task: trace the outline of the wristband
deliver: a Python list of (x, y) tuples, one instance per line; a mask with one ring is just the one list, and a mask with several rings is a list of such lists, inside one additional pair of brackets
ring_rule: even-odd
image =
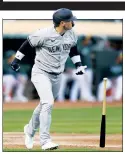
[(25, 55), (19, 51), (18, 50), (15, 56), (15, 58), (19, 59), (20, 61)]

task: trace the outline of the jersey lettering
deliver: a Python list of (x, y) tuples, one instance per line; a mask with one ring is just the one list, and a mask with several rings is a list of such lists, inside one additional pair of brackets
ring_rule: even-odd
[[(47, 48), (49, 52), (53, 53), (59, 51), (60, 50), (60, 46), (55, 46), (51, 47), (45, 47)], [(72, 45), (70, 44), (63, 44), (63, 50), (70, 50), (70, 49)]]
[(61, 50), (60, 49), (60, 47), (58, 46), (54, 46), (52, 47), (47, 47), (48, 51), (53, 53), (54, 52)]
[(77, 44), (77, 38), (74, 32), (71, 30), (66, 31), (64, 36), (63, 37), (58, 34), (54, 27), (54, 26), (46, 28), (42, 29), (41, 29), (34, 33), (29, 36), (28, 39), (30, 41), (31, 45), (35, 47), (36, 49), (35, 66), (36, 66), (35, 69), (39, 68), (42, 70), (46, 70), (46, 72), (52, 72), (59, 73), (64, 71), (66, 59), (68, 58), (71, 48)]
[(71, 46), (73, 45), (69, 44), (63, 44), (63, 50), (70, 50)]

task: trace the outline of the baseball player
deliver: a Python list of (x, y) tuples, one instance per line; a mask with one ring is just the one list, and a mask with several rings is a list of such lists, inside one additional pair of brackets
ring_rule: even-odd
[(17, 52), (13, 61), (11, 64), (12, 69), (18, 71), (20, 67), (20, 62), (23, 57), (28, 54), (29, 56), (31, 48), (35, 48), (36, 52), (35, 63), (32, 69), (32, 75), (31, 80), (35, 87), (37, 91), (40, 98), (40, 103), (35, 109), (31, 118), (28, 124), (24, 126), (25, 142), (26, 147), (30, 150), (33, 146), (33, 138), (36, 131), (39, 126), (40, 138), (40, 145), (43, 150), (53, 149), (57, 149), (59, 145), (52, 142), (49, 132), (51, 121), (51, 113), (55, 98), (57, 98), (60, 86), (61, 75), (64, 70), (65, 63), (69, 55), (76, 67), (76, 74), (81, 75), (85, 73), (85, 68), (88, 66), (82, 66), (79, 54), (77, 50), (77, 38), (72, 29), (74, 25), (74, 20), (77, 20), (73, 15), (71, 10), (64, 8), (62, 8), (53, 13), (53, 20), (54, 26), (42, 29), (40, 29), (34, 33), (30, 35), (27, 39), (22, 45)]

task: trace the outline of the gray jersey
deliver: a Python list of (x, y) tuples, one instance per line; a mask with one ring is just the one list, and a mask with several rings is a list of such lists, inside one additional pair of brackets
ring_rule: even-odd
[(33, 72), (43, 70), (47, 72), (51, 72), (56, 73), (58, 74), (63, 72), (64, 71), (65, 63), (69, 55), (69, 54), (71, 47), (75, 46), (77, 42), (77, 38), (73, 30), (70, 30), (66, 31), (64, 35), (62, 36), (56, 31), (54, 27), (51, 27), (47, 28), (41, 29), (32, 34), (28, 37), (28, 40), (31, 45), (31, 46), (35, 47), (36, 51), (35, 63), (33, 68)]

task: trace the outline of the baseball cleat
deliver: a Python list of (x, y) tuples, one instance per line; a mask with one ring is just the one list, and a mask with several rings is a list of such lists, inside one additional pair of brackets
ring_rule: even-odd
[(28, 125), (27, 123), (24, 127), (25, 141), (25, 145), (27, 148), (28, 149), (32, 149), (33, 147), (33, 137), (29, 134), (27, 133), (27, 129)]
[(51, 142), (49, 142), (47, 143), (42, 146), (42, 150), (54, 150), (58, 148), (60, 146), (58, 144)]

